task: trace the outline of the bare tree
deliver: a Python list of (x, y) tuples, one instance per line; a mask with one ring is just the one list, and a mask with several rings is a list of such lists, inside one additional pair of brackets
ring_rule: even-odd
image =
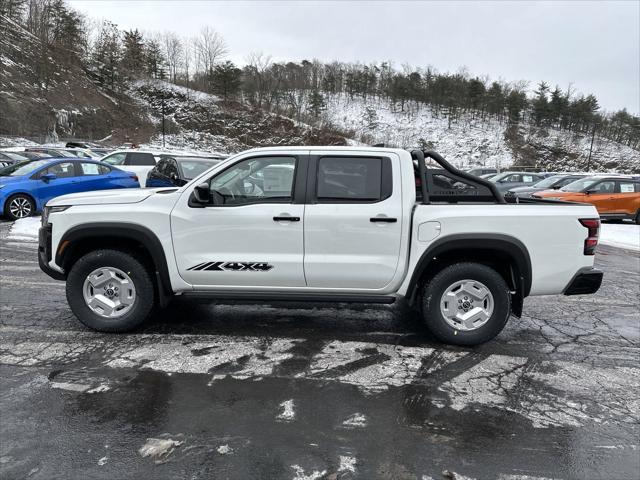
[(165, 31), (160, 36), (160, 41), (164, 55), (167, 61), (170, 72), (169, 78), (175, 83), (179, 66), (182, 61), (184, 53), (184, 48), (181, 39), (177, 36), (175, 32), (169, 31)]
[(226, 43), (220, 34), (210, 27), (206, 26), (201, 29), (195, 40), (194, 44), (198, 63), (204, 73), (210, 76), (213, 72), (213, 68), (218, 61), (225, 57), (228, 52)]

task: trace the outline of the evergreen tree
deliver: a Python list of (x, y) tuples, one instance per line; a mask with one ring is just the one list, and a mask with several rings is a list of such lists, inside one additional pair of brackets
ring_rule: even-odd
[(210, 81), (213, 92), (221, 96), (225, 102), (226, 101), (235, 96), (238, 92), (240, 88), (242, 70), (238, 69), (230, 60), (216, 65), (213, 70), (211, 76)]
[(147, 75), (154, 79), (161, 79), (164, 75), (166, 78), (166, 71), (164, 68), (164, 60), (160, 46), (156, 40), (149, 40), (144, 49), (144, 64)]
[(535, 97), (532, 102), (533, 112), (533, 119), (536, 125), (540, 126), (546, 123), (550, 115), (550, 110), (547, 95), (550, 86), (543, 81), (539, 83), (538, 88), (535, 92)]
[(322, 112), (326, 109), (326, 105), (324, 97), (318, 90), (313, 90), (310, 95), (308, 102), (309, 106), (309, 110), (311, 114), (314, 118), (318, 118)]
[(145, 70), (145, 47), (142, 34), (137, 29), (135, 30), (125, 31), (123, 35), (123, 50), (122, 61), (121, 63), (124, 71), (131, 75), (141, 75)]

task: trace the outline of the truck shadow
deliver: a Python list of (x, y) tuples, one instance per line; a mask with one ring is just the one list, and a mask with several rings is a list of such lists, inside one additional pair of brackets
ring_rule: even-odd
[(261, 304), (248, 304), (240, 302), (213, 302), (186, 300), (175, 298), (168, 307), (157, 312), (147, 323), (142, 332), (147, 333), (247, 335), (252, 336), (259, 335), (272, 337), (364, 341), (383, 343), (413, 345), (438, 344), (425, 327), (419, 313), (402, 301), (390, 306), (382, 305), (316, 303), (293, 303), (273, 302)]

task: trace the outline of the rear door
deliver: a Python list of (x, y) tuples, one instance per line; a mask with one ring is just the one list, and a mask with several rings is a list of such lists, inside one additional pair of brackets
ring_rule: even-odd
[(621, 180), (623, 179), (617, 181), (616, 192), (614, 202), (615, 213), (623, 213), (629, 215), (635, 215), (640, 207), (640, 182), (629, 180)]
[(381, 290), (393, 279), (399, 260), (402, 226), (401, 176), (392, 173), (399, 172), (399, 158), (393, 154), (372, 155), (349, 152), (332, 155), (319, 151), (313, 152), (309, 165), (309, 180), (307, 186), (307, 205), (305, 211), (305, 252), (304, 263), (307, 286), (315, 288)]
[(109, 189), (117, 187), (116, 186), (108, 174), (112, 171), (108, 167), (94, 163), (86, 162), (77, 162), (78, 174), (78, 191), (89, 191)]

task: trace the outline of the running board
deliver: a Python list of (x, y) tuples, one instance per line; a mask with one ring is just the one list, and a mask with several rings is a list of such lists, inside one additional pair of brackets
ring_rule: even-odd
[(191, 292), (185, 292), (180, 296), (185, 297), (209, 300), (247, 301), (262, 302), (260, 301), (305, 302), (322, 302), (345, 303), (362, 303), (391, 304), (396, 301), (396, 296), (379, 295), (337, 294), (322, 293), (290, 292), (286, 293), (280, 292), (249, 292), (227, 291), (193, 291)]

